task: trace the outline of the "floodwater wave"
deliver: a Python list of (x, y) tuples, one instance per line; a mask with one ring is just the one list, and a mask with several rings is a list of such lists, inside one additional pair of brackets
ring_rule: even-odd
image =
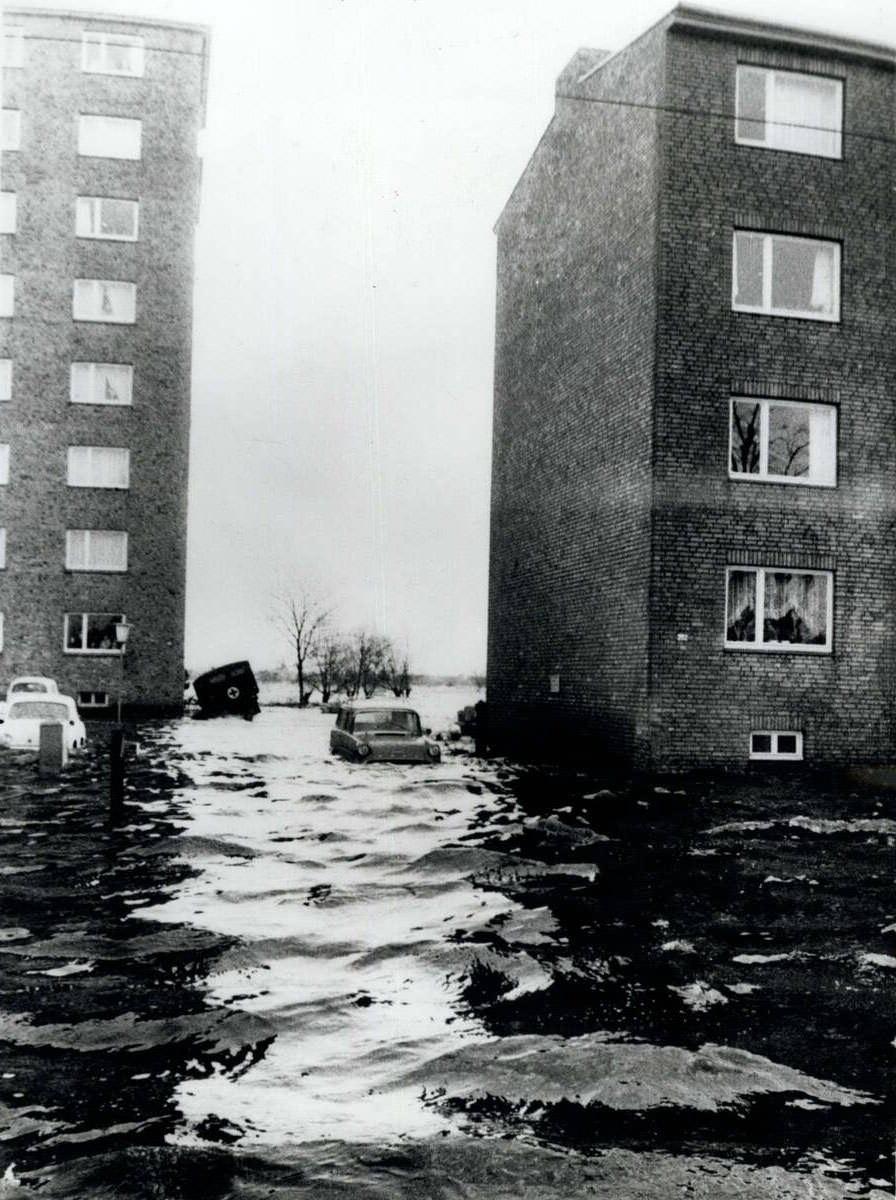
[[(131, 764), (126, 821), (111, 827), (104, 812), (105, 763), (98, 747), (70, 767), (62, 782), (37, 775), (29, 761), (0, 761), (4, 784), (0, 1016), (0, 1194), (126, 1196), (500, 1197), (883, 1196), (894, 1097), (883, 1057), (895, 930), (882, 876), (891, 817), (877, 798), (867, 812), (821, 812), (798, 793), (780, 814), (726, 810), (717, 794), (622, 793), (587, 778), (474, 759), (466, 746), (447, 746), (441, 766), (356, 766), (326, 756), (327, 715), (272, 708), (255, 721), (166, 722), (141, 729), (142, 754)], [(832, 889), (833, 862), (815, 857), (818, 840), (831, 842), (862, 883), (864, 906)], [(756, 849), (756, 862), (742, 857), (744, 838)]]

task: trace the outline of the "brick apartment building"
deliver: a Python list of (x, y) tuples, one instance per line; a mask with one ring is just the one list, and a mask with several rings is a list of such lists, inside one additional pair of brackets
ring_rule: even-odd
[[(0, 691), (17, 674), (47, 674), (86, 709), (103, 710), (117, 701), (122, 677), (126, 706), (176, 711), (183, 704), (185, 556), (192, 319), (192, 257), (200, 178), (196, 139), (204, 117), (208, 35), (195, 26), (5, 6), (4, 13), (0, 205)], [(123, 661), (114, 626), (124, 623), (131, 629)]]
[(896, 761), (896, 261), (894, 50), (680, 7), (616, 55), (580, 51), (558, 81), (555, 114), (499, 221), (488, 690), (495, 744), (612, 756), (651, 769), (746, 765), (750, 759), (801, 759), (813, 764)]

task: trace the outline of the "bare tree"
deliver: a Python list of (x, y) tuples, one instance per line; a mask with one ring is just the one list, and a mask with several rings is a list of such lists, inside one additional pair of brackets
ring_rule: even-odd
[(355, 632), (350, 642), (349, 663), (346, 675), (345, 690), (350, 699), (361, 693), (369, 700), (386, 681), (386, 662), (390, 644), (387, 639), (372, 633), (368, 630), (362, 629)]
[(275, 622), (291, 644), (295, 663), (300, 707), (307, 706), (315, 686), (309, 674), (310, 661), (315, 649), (321, 629), (330, 612), (306, 592), (281, 596), (276, 603)]
[(312, 648), (311, 659), (313, 670), (313, 684), (320, 690), (322, 702), (326, 704), (334, 692), (340, 689), (345, 690), (346, 675), (350, 673), (350, 662), (351, 652), (345, 638), (323, 627)]
[(399, 654), (391, 642), (386, 641), (384, 668), (384, 675), (386, 686), (388, 686), (396, 697), (409, 697), (411, 692), (408, 653)]

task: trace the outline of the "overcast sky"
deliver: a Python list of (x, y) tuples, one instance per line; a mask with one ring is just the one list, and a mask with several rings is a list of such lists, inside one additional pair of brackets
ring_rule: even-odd
[[(670, 10), (671, 0), (338, 0), (73, 0), (71, 8), (206, 23), (212, 31), (201, 214), (197, 237), (186, 662), (194, 670), (245, 656), (260, 668), (290, 657), (269, 617), (276, 593), (306, 588), (330, 604), (340, 627), (374, 626), (409, 648), (413, 669), (435, 672), (479, 672), (485, 663), (495, 252), (493, 225), (552, 113), (554, 80), (579, 46), (618, 49)], [(796, 24), (868, 40), (896, 43), (896, 4), (889, 0), (715, 0), (719, 11)]]

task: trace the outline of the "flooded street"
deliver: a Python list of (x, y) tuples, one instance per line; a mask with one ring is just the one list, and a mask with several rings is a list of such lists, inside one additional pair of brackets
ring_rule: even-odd
[[(644, 787), (475, 759), (464, 742), (435, 766), (355, 766), (327, 755), (331, 715), (268, 707), (255, 722), (187, 720), (140, 727), (142, 754), (130, 766), (126, 821), (111, 829), (106, 818), (106, 761), (96, 746), (60, 779), (39, 778), (31, 761), (3, 760), (0, 1077), (0, 1194), (95, 1197), (477, 1197), (873, 1197), (891, 1196), (893, 981), (896, 971), (896, 910), (891, 889), (896, 806), (887, 792), (832, 792), (784, 779)], [(425, 722), (442, 729), (459, 704), (450, 695), (417, 699)]]

